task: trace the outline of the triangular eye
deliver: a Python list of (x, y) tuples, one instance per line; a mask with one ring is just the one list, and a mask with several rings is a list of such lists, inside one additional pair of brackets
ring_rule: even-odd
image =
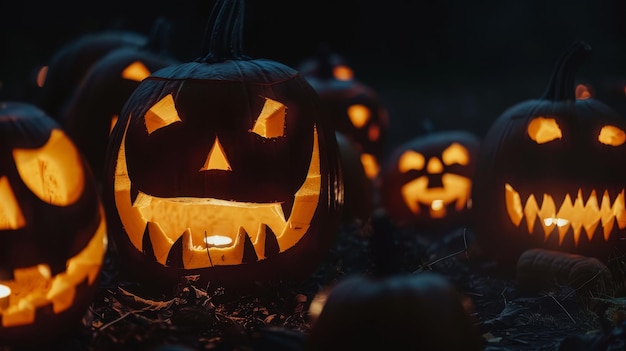
[(232, 171), (231, 167), (222, 146), (217, 137), (207, 157), (203, 166), (199, 171), (212, 170), (219, 170)]
[(455, 142), (453, 143), (447, 148), (442, 152), (442, 158), (443, 162), (447, 165), (455, 164), (456, 163), (464, 166), (469, 164), (469, 157), (468, 150), (460, 144)]
[(6, 176), (2, 176), (0, 179), (0, 198), (3, 198), (0, 202), (0, 229), (4, 230), (9, 229), (18, 229), (25, 226), (25, 221), (22, 213)]
[(554, 140), (562, 138), (562, 134), (560, 128), (558, 124), (554, 118), (536, 117), (529, 124), (527, 130), (529, 137), (537, 143), (540, 144), (546, 143)]
[(271, 138), (280, 137), (285, 135), (285, 118), (287, 109), (285, 105), (277, 101), (265, 97), (265, 102), (261, 112), (256, 121), (251, 131), (265, 138)]
[(411, 150), (405, 152), (400, 158), (398, 163), (398, 167), (400, 172), (405, 173), (411, 170), (420, 170), (424, 168), (425, 162), (425, 157), (421, 154), (417, 152)]
[(122, 78), (139, 82), (148, 77), (151, 73), (147, 67), (142, 63), (138, 61), (135, 61), (125, 68), (122, 72)]
[(74, 203), (82, 194), (84, 186), (84, 177), (82, 161), (78, 152), (74, 145), (63, 132), (58, 129), (53, 129), (48, 140), (41, 148), (17, 148), (13, 150), (14, 161), (21, 178), (26, 185), (38, 198), (47, 203), (59, 206), (64, 206)]
[(348, 116), (352, 124), (357, 128), (362, 128), (367, 123), (371, 116), (371, 113), (368, 107), (360, 104), (356, 104), (350, 106), (347, 111)]
[(177, 112), (172, 94), (169, 94), (164, 97), (147, 111), (144, 117), (147, 130), (149, 134), (150, 134), (159, 129), (167, 126), (175, 122), (180, 122), (181, 120)]
[(624, 131), (617, 127), (609, 125), (602, 127), (598, 139), (601, 143), (612, 146), (618, 146), (623, 144), (626, 140), (626, 135)]

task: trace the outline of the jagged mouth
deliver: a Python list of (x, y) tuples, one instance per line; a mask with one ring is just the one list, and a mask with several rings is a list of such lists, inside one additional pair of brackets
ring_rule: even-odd
[(540, 225), (543, 229), (545, 241), (552, 235), (558, 234), (558, 241), (560, 246), (568, 233), (572, 233), (575, 245), (578, 245), (582, 232), (586, 234), (587, 239), (591, 240), (596, 232), (600, 232), (604, 240), (608, 241), (616, 224), (619, 229), (624, 229), (626, 225), (625, 194), (624, 188), (617, 193), (606, 190), (599, 192), (593, 189), (586, 198), (579, 187), (575, 195), (567, 194), (560, 202), (556, 202), (551, 195), (544, 193), (540, 195), (540, 204), (534, 194), (529, 194), (523, 202), (521, 196), (508, 182), (505, 186), (505, 199), (507, 212), (511, 221), (515, 226), (520, 227), (523, 220), (526, 222), (528, 233), (533, 234), (536, 225)]
[(131, 182), (128, 176), (124, 146), (125, 132), (120, 146), (116, 168), (114, 188), (116, 206), (122, 223), (128, 237), (135, 248), (164, 266), (189, 269), (228, 265), (237, 265), (265, 259), (293, 247), (307, 232), (318, 205), (321, 186), (318, 135), (314, 127), (314, 144), (307, 176), (301, 187), (295, 194), (289, 218), (285, 218), (281, 203), (247, 203), (211, 198), (158, 198), (139, 192), (134, 202), (131, 202)]
[(401, 193), (406, 205), (413, 214), (417, 215), (425, 209), (429, 211), (430, 218), (443, 218), (450, 210), (461, 211), (469, 206), (469, 201), (471, 185), (471, 180), (465, 177), (453, 174), (444, 174), (442, 177), (442, 187), (428, 188), (428, 176), (422, 176), (407, 183), (401, 187)]
[(107, 245), (106, 224), (103, 210), (102, 219), (96, 232), (85, 248), (79, 253), (67, 261), (67, 267), (65, 271), (52, 276), (50, 267), (46, 263), (30, 267), (13, 269), (13, 280), (0, 280), (0, 288), (5, 294), (0, 297), (0, 318), (2, 327), (12, 327), (36, 323), (39, 309), (50, 309), (55, 314), (62, 313), (72, 306), (79, 293), (78, 286), (85, 283), (92, 286), (99, 274), (105, 254)]

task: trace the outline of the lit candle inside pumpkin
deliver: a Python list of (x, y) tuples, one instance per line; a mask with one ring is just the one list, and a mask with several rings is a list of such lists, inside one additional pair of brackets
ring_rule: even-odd
[(0, 311), (9, 307), (9, 302), (11, 293), (11, 289), (8, 286), (0, 284)]
[(205, 240), (204, 240), (208, 247), (226, 247), (231, 245), (232, 241), (233, 240), (229, 237), (220, 235), (212, 235), (208, 236), (205, 236)]

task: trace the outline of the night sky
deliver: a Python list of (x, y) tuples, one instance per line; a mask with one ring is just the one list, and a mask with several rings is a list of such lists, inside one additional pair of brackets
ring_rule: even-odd
[[(375, 1), (339, 0), (297, 1), (275, 0), (246, 1), (246, 16), (243, 51), (254, 58), (270, 58), (294, 67), (315, 52), (319, 44), (325, 43), (352, 63), (357, 78), (378, 90), (390, 113), (390, 148), (418, 134), (424, 121), (429, 120), (439, 129), (467, 129), (482, 136), (492, 121), (507, 107), (526, 99), (540, 97), (552, 68), (560, 54), (575, 39), (585, 39), (593, 48), (592, 58), (579, 71), (580, 78), (596, 85), (599, 100), (603, 100), (609, 85), (626, 77), (626, 3), (619, 0), (562, 0), (490, 1), (474, 2), (462, 0), (422, 1), (398, 0)], [(0, 100), (31, 100), (34, 70), (45, 62), (61, 45), (84, 33), (113, 28), (132, 30), (148, 34), (156, 17), (164, 17), (172, 22), (172, 50), (174, 55), (185, 62), (200, 56), (205, 27), (213, 0), (142, 1), (114, 0), (106, 2), (26, 1), (0, 3), (0, 39), (3, 48), (0, 60)], [(609, 103), (617, 109), (620, 101)]]

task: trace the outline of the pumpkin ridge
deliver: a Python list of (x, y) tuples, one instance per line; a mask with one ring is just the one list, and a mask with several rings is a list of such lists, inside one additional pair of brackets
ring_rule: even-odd
[(202, 57), (197, 59), (196, 62), (207, 63), (214, 63), (231, 59), (241, 60), (248, 59), (242, 52), (242, 44), (244, 13), (244, 0), (218, 0), (211, 11), (207, 25), (207, 30), (204, 41), (206, 47), (208, 41), (208, 52)]

